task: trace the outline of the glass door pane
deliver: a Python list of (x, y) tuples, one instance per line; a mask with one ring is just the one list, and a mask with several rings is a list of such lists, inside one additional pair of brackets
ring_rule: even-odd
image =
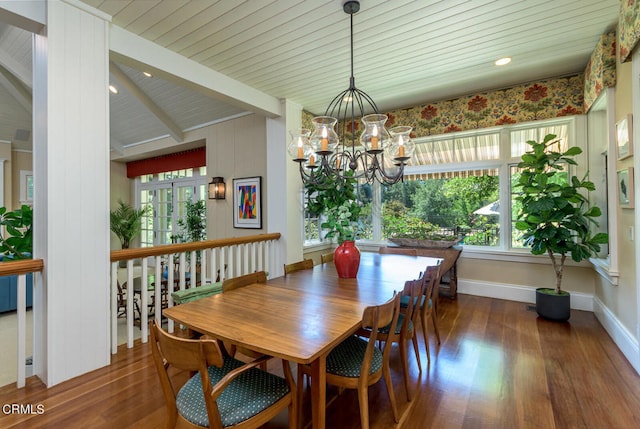
[(173, 194), (171, 186), (164, 188), (157, 188), (157, 202), (155, 220), (156, 220), (157, 230), (156, 245), (169, 244), (171, 243), (171, 236), (173, 232), (173, 224), (172, 220), (173, 208)]

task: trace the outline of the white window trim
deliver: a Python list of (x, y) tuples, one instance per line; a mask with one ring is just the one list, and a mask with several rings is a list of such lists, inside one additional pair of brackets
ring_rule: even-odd
[(29, 205), (33, 204), (33, 199), (28, 197), (28, 188), (27, 184), (28, 178), (33, 176), (33, 172), (25, 170), (20, 170), (20, 203), (23, 204)]

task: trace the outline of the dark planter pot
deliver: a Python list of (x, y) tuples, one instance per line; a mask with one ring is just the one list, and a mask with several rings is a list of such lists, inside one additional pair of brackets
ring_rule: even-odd
[[(538, 288), (536, 291), (536, 310), (539, 316), (549, 320), (563, 322), (569, 320), (570, 316), (570, 295), (567, 291), (560, 295), (556, 295), (554, 289), (544, 288)], [(552, 291), (552, 293), (547, 293), (544, 291)]]
[(353, 241), (346, 241), (337, 247), (334, 253), (334, 262), (339, 278), (356, 278), (360, 262), (360, 252)]

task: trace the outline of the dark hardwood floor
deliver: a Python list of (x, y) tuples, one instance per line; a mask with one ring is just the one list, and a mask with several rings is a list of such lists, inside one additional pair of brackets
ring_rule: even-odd
[[(542, 320), (523, 303), (461, 295), (455, 300), (441, 299), (439, 308), (442, 343), (438, 348), (431, 334), (432, 361), (427, 368), (425, 351), (420, 340), (424, 371), (419, 376), (415, 360), (411, 359), (412, 377), (419, 392), (410, 404), (406, 399), (398, 353), (393, 354), (394, 389), (402, 415), (401, 423), (395, 427), (383, 382), (370, 389), (371, 429), (401, 428), (406, 429), (552, 428), (619, 429), (640, 427), (640, 378), (591, 313), (574, 311), (569, 323), (555, 323)], [(138, 344), (132, 350), (123, 349), (115, 356), (110, 366), (47, 389), (35, 378), (29, 379), (25, 388), (17, 389), (12, 385), (0, 388), (0, 398), (4, 408), (0, 418), (0, 428), (164, 428), (164, 404), (148, 345)], [(329, 389), (327, 428), (360, 428), (356, 391), (345, 391), (338, 396), (334, 389)], [(5, 414), (7, 404), (32, 404), (36, 413), (38, 403), (43, 407), (43, 414)], [(284, 413), (264, 428), (286, 428), (287, 421)]]

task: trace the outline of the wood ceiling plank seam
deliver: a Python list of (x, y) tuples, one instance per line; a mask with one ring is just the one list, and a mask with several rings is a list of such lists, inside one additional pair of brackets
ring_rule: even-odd
[(112, 20), (119, 26), (125, 29), (128, 29), (129, 25), (137, 19), (145, 14), (156, 5), (157, 2), (139, 1), (131, 1), (127, 6), (118, 11), (116, 14), (112, 16)]
[(190, 48), (200, 40), (208, 35), (215, 30), (216, 32), (231, 26), (236, 25), (245, 13), (252, 13), (268, 5), (277, 0), (253, 0), (249, 2), (240, 3), (223, 15), (218, 16), (191, 32), (188, 38), (183, 38), (171, 44), (168, 48), (190, 59)]
[(168, 49), (176, 51), (170, 47), (187, 37), (199, 28), (205, 25), (214, 18), (225, 14), (235, 6), (234, 2), (224, 1), (222, 2), (217, 2), (206, 9), (190, 18), (154, 40), (155, 43)]
[[(239, 74), (237, 75), (228, 69), (224, 69), (224, 73), (236, 76), (240, 80), (251, 82), (251, 84), (261, 87), (264, 85), (266, 88), (268, 84), (266, 82), (258, 80), (251, 80), (250, 76)], [(358, 52), (363, 51), (360, 56), (364, 55), (368, 55), (368, 52), (364, 51), (358, 46), (359, 50), (356, 50), (356, 57), (358, 57)], [(374, 43), (369, 43), (373, 50), (374, 49), (378, 50), (380, 48)], [(277, 70), (272, 73), (274, 77), (275, 76), (281, 76), (280, 70)], [(285, 59), (279, 59), (274, 57), (273, 60), (282, 63)], [(495, 26), (490, 23), (484, 24), (486, 27), (491, 28)], [(452, 36), (441, 35), (440, 37), (450, 38)], [(245, 70), (254, 70), (256, 69), (250, 68), (245, 68)], [(525, 19), (530, 22), (530, 15)], [(463, 23), (461, 29), (466, 28)], [(264, 67), (259, 67), (260, 70), (264, 69)], [(265, 74), (261, 73), (264, 79)], [(387, 42), (391, 38), (386, 38)], [(407, 26), (403, 26), (404, 29)], [(367, 39), (365, 36), (365, 42)]]
[(88, 4), (92, 6), (113, 17), (119, 13), (123, 9), (129, 6), (135, 0), (125, 0), (117, 1), (107, 0), (103, 1), (99, 0), (82, 0), (83, 2)]
[[(368, 43), (375, 51), (380, 52), (380, 49), (376, 48), (379, 38), (375, 37), (369, 37), (369, 33), (374, 36), (378, 34), (377, 25), (385, 25), (384, 17), (378, 17), (377, 20), (372, 20), (364, 21), (368, 30), (357, 32), (358, 24), (354, 22), (354, 43), (356, 47), (353, 52), (358, 52), (357, 48), (359, 47), (358, 40)], [(271, 53), (269, 60), (277, 64), (283, 64), (289, 59), (304, 55), (297, 49), (304, 49), (304, 45), (300, 45), (303, 38), (295, 38), (297, 47), (289, 46), (279, 54), (275, 54)], [(251, 61), (255, 68), (244, 67), (244, 70), (260, 70), (262, 67), (260, 63), (261, 57), (247, 57), (247, 61)], [(240, 73), (237, 74), (239, 80), (251, 81), (255, 84), (262, 85), (261, 80), (254, 81)], [(455, 16), (458, 12), (454, 8), (442, 11)], [(344, 46), (349, 47), (349, 33), (346, 33), (344, 40)], [(279, 76), (280, 70), (275, 70), (272, 76)], [(225, 69), (225, 73), (236, 75), (235, 72)], [(330, 42), (341, 44), (342, 39)], [(400, 27), (404, 28), (405, 24)], [(236, 66), (243, 64), (237, 64)]]
[[(468, 65), (460, 62), (459, 58), (467, 58), (474, 54), (478, 54), (478, 49), (470, 43), (465, 42), (459, 46), (465, 46), (460, 50), (456, 51), (456, 55), (455, 62), (450, 55), (452, 47), (442, 46), (436, 51), (430, 50), (430, 57), (434, 56), (438, 52), (442, 52), (442, 59), (438, 58), (433, 60), (425, 58), (425, 62), (433, 61), (439, 63), (445, 60), (445, 65), (448, 67), (453, 64), (457, 64), (461, 67), (468, 67)], [(560, 46), (556, 43), (558, 37), (544, 32), (537, 33), (541, 37), (534, 45), (546, 40), (548, 44), (556, 49), (563, 49), (571, 51), (576, 48), (565, 48), (568, 43), (574, 40), (579, 41), (583, 36), (576, 31), (568, 32), (570, 40), (565, 40), (565, 43)], [(386, 67), (394, 62), (394, 58), (386, 58), (376, 64), (382, 66), (374, 68), (381, 70), (377, 76), (389, 75), (389, 71)], [(314, 79), (306, 74), (304, 79), (299, 82), (302, 87), (314, 84)], [(511, 46), (518, 45), (513, 39), (504, 39), (508, 43), (502, 46), (502, 50), (508, 52), (511, 48)], [(403, 50), (415, 52), (421, 47), (419, 43), (409, 46), (405, 46)], [(369, 77), (375, 77), (371, 71), (373, 69), (366, 64), (362, 67), (368, 71), (362, 75)], [(492, 40), (476, 40), (481, 45), (495, 43)], [(423, 63), (416, 61), (412, 65), (413, 68), (421, 68)], [(288, 88), (292, 90), (296, 89), (295, 83), (289, 81)], [(483, 62), (488, 65), (493, 62), (493, 56)], [(260, 86), (268, 87), (267, 82), (261, 82)], [(315, 69), (314, 71), (318, 73), (323, 73), (323, 70)], [(595, 45), (595, 40), (590, 49), (592, 50)], [(521, 37), (526, 39), (526, 35), (521, 35)], [(469, 35), (470, 39), (469, 42), (474, 42)], [(446, 63), (448, 57), (452, 59)], [(404, 71), (410, 70), (404, 67)], [(364, 56), (363, 60), (368, 59)]]
[[(128, 25), (128, 30), (136, 34), (141, 35), (156, 23), (156, 22), (165, 20), (170, 17), (180, 9), (186, 7), (184, 3), (177, 1), (170, 1), (168, 2), (159, 3), (149, 9), (143, 14), (139, 16)], [(194, 3), (187, 3), (190, 5)]]
[(194, 60), (205, 63), (215, 61), (216, 63), (223, 64), (240, 53), (255, 49), (258, 44), (263, 45), (286, 35), (288, 35), (293, 23), (299, 28), (305, 25), (304, 20), (312, 22), (316, 10), (308, 11), (308, 5), (301, 3), (296, 7), (287, 9), (279, 14), (268, 18), (258, 24), (253, 25), (247, 29), (239, 32), (232, 36), (216, 44), (212, 44), (193, 57)]
[[(255, 49), (260, 49), (266, 45), (270, 51), (277, 51), (279, 47), (284, 53), (291, 48), (291, 43), (294, 42), (298, 45), (307, 43), (302, 41), (297, 36), (296, 31), (302, 31), (304, 34), (317, 31), (325, 28), (317, 17), (321, 16), (325, 19), (335, 18), (334, 22), (338, 25), (345, 17), (344, 12), (340, 9), (335, 7), (335, 2), (330, 3), (326, 3), (320, 8), (309, 11), (301, 16), (302, 19), (292, 19), (286, 22), (278, 23), (266, 33), (256, 40), (248, 40), (248, 45), (245, 49), (239, 44), (235, 46), (231, 46), (226, 49), (232, 52), (232, 55), (222, 60), (217, 61), (221, 70), (224, 68), (226, 63), (235, 60), (237, 61), (236, 57), (247, 54), (248, 58), (252, 58)], [(271, 42), (282, 40), (277, 44)], [(329, 36), (334, 32), (328, 32)], [(220, 50), (219, 54), (224, 53)], [(344, 34), (348, 37), (348, 33)]]
[(142, 37), (157, 43), (157, 40), (173, 29), (186, 25), (187, 22), (194, 17), (203, 13), (203, 11), (211, 6), (210, 2), (201, 1), (189, 3), (189, 7), (183, 6), (176, 10), (175, 12), (161, 20), (157, 21), (143, 32), (139, 34)]

